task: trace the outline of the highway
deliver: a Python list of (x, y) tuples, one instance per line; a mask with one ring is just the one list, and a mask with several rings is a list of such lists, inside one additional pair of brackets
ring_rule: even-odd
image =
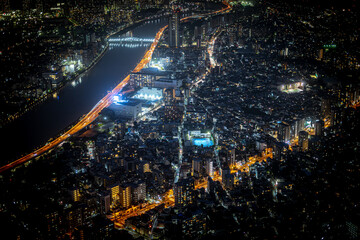
[[(92, 110), (79, 120), (79, 122), (63, 134), (42, 147), (29, 154), (22, 157), (17, 160), (5, 165), (0, 168), (0, 173), (14, 168), (30, 160), (55, 147), (88, 125), (98, 117), (101, 111), (112, 103), (113, 97), (121, 91), (128, 83), (130, 79), (130, 75), (127, 75), (118, 85), (95, 105)], [(146, 204), (142, 206), (137, 206), (133, 208), (116, 212), (115, 211), (110, 219), (114, 221), (117, 228), (123, 228), (126, 220), (131, 217), (140, 215), (164, 203), (166, 207), (174, 206), (175, 203), (172, 189), (170, 189), (164, 196), (162, 201), (157, 203)], [(133, 72), (138, 72), (148, 64), (156, 47), (164, 32), (168, 26), (165, 26), (159, 30), (155, 37), (154, 41), (142, 59), (133, 70)], [(202, 15), (185, 17), (180, 20), (184, 21), (191, 18), (201, 18), (208, 15), (228, 12), (232, 8), (226, 3), (227, 7), (221, 10)], [(206, 186), (207, 182), (203, 182), (195, 187), (197, 189)], [(214, 42), (212, 40), (211, 47), (212, 52)], [(219, 180), (221, 176), (217, 176), (215, 180)]]
[[(90, 112), (85, 115), (79, 122), (70, 129), (60, 136), (42, 147), (29, 154), (22, 157), (17, 160), (5, 165), (0, 168), (0, 173), (1, 173), (7, 170), (12, 169), (36, 157), (58, 145), (68, 138), (72, 135), (76, 133), (88, 125), (98, 117), (100, 112), (111, 104), (114, 96), (120, 92), (127, 84), (130, 78), (130, 75), (128, 75), (110, 92), (95, 105)], [(151, 45), (149, 49), (145, 54), (141, 61), (140, 61), (132, 72), (137, 72), (146, 66), (146, 64), (150, 62), (153, 53), (167, 25), (159, 30), (155, 37), (154, 41)]]
[[(88, 113), (74, 126), (66, 132), (57, 138), (40, 148), (31, 153), (24, 156), (12, 162), (0, 167), (0, 173), (16, 167), (36, 157), (53, 148), (61, 143), (72, 135), (76, 133), (88, 125), (97, 118), (100, 112), (105, 108), (109, 106), (112, 102), (113, 96), (117, 94), (126, 86), (130, 79), (130, 75), (128, 75), (110, 92), (96, 104), (92, 110)], [(166, 25), (158, 31), (149, 49), (145, 54), (141, 61), (137, 65), (133, 71), (134, 72), (139, 72), (143, 68), (150, 62), (153, 53), (158, 43), (164, 32), (168, 26)], [(191, 18), (200, 18), (212, 14), (224, 13), (229, 11), (232, 8), (225, 1), (226, 8), (217, 11), (202, 15), (185, 17), (180, 20), (184, 21)]]
[[(175, 205), (175, 201), (173, 193), (173, 189), (169, 189), (163, 196), (161, 201), (154, 203), (146, 203), (141, 206), (136, 206), (129, 209), (114, 212), (110, 218), (114, 223), (116, 228), (120, 228), (121, 229), (125, 227), (125, 223), (126, 219), (136, 216), (142, 215), (148, 211), (157, 207), (163, 204), (167, 207), (172, 207)], [(208, 54), (209, 54), (211, 59), (210, 64), (211, 69), (216, 66), (216, 62), (213, 58), (213, 52), (215, 40), (219, 33), (217, 30), (215, 34), (209, 42), (209, 46), (207, 50)], [(207, 15), (211, 14), (215, 14), (228, 12), (232, 8), (225, 2), (224, 3), (227, 7), (221, 10), (203, 15), (199, 16), (191, 16), (180, 19), (184, 21), (191, 18), (201, 18)], [(194, 84), (196, 85), (205, 79), (206, 75), (210, 72), (209, 70), (202, 75), (198, 77)], [(195, 185), (195, 189), (203, 188), (207, 186), (207, 180), (202, 182)], [(221, 181), (221, 176), (215, 174), (214, 181)], [(168, 26), (166, 26), (160, 29), (161, 34)], [(175, 182), (177, 181), (178, 175), (178, 171), (175, 177)], [(155, 39), (158, 40), (157, 36)], [(134, 69), (137, 70), (137, 68)]]

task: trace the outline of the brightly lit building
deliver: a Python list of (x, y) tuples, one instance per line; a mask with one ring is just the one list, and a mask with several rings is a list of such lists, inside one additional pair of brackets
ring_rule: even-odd
[(138, 115), (142, 112), (142, 101), (135, 99), (122, 99), (120, 95), (114, 96), (113, 102), (109, 107), (109, 109), (113, 110), (116, 116), (118, 116), (131, 119), (136, 119)]
[(72, 189), (71, 189), (70, 193), (73, 201), (75, 202), (79, 201), (81, 196), (80, 193), (80, 189), (76, 188)]
[(193, 192), (195, 188), (194, 180), (192, 178), (188, 178), (186, 179), (182, 179), (177, 182), (174, 187), (174, 193), (175, 201), (175, 205), (179, 207), (183, 207), (187, 205), (192, 203), (194, 198), (194, 194)]
[(160, 79), (153, 81), (152, 87), (156, 88), (167, 89), (174, 89), (178, 88), (182, 85), (182, 81), (180, 80), (164, 78), (160, 78)]
[(290, 93), (296, 93), (304, 91), (306, 83), (299, 81), (299, 82), (295, 82), (284, 84), (282, 84), (277, 88), (281, 91), (289, 94)]
[(123, 186), (119, 188), (119, 195), (120, 205), (125, 208), (127, 208), (131, 206), (131, 187), (129, 186)]
[(46, 72), (42, 74), (43, 78), (49, 81), (54, 89), (56, 87), (63, 81), (63, 74), (60, 68), (59, 70), (49, 71), (51, 72)]
[(167, 66), (168, 66), (171, 61), (171, 58), (169, 57), (164, 57), (162, 58), (154, 58), (150, 61), (149, 66), (151, 68), (156, 68), (162, 71), (164, 71)]
[(114, 185), (110, 187), (111, 201), (113, 205), (115, 202), (119, 200), (119, 186), (118, 184), (114, 184)]
[(168, 78), (170, 77), (170, 73), (166, 71), (162, 71), (155, 67), (150, 67), (152, 68), (145, 68), (140, 71), (135, 73), (131, 73), (130, 76), (129, 86), (132, 88), (153, 87), (153, 82), (161, 78)]
[(162, 99), (163, 97), (163, 93), (162, 89), (156, 88), (143, 87), (132, 96), (132, 99), (138, 99), (150, 101), (157, 101)]
[(215, 176), (214, 175), (214, 171), (213, 162), (214, 161), (208, 160), (206, 163), (205, 169), (206, 167), (206, 174), (211, 177)]
[(211, 131), (209, 130), (190, 130), (192, 131), (188, 131), (186, 135), (186, 140), (185, 144), (188, 145), (192, 145), (202, 147), (209, 147), (214, 145), (211, 135)]
[(140, 183), (133, 184), (131, 190), (132, 202), (134, 203), (138, 203), (144, 201), (146, 197), (146, 183), (144, 182), (138, 182)]

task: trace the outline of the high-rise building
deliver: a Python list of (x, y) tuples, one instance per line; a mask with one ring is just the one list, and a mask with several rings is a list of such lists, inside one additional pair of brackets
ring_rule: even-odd
[(232, 149), (228, 151), (228, 160), (229, 166), (231, 166), (235, 165), (236, 159), (235, 149)]
[(280, 123), (279, 125), (278, 136), (278, 141), (282, 142), (286, 142), (290, 141), (290, 126), (288, 124), (284, 123)]
[(138, 203), (144, 200), (145, 200), (146, 196), (146, 183), (144, 182), (138, 182), (137, 184), (133, 184), (132, 189), (131, 187), (132, 193), (132, 202), (134, 203)]
[(150, 168), (150, 164), (147, 162), (143, 164), (143, 173), (150, 172), (151, 172)]
[(309, 140), (308, 133), (305, 131), (300, 131), (299, 134), (299, 146), (302, 151), (307, 151), (309, 146)]
[(317, 120), (315, 123), (315, 136), (322, 136), (324, 127), (324, 121), (320, 120)]
[(227, 175), (231, 173), (228, 164), (225, 164), (222, 168), (221, 177), (222, 175), (222, 181), (223, 183), (227, 180), (225, 180), (226, 176)]
[(234, 185), (234, 175), (232, 174), (223, 174), (222, 179), (223, 185), (224, 183), (225, 188), (230, 189), (232, 189)]
[(111, 200), (112, 204), (116, 202), (118, 199), (119, 201), (119, 188), (120, 188), (118, 184), (115, 184), (110, 187)]
[(199, 159), (193, 159), (192, 162), (192, 176), (200, 176), (201, 172), (201, 165), (202, 167), (201, 160)]
[(213, 166), (213, 161), (209, 160), (206, 162), (206, 174), (211, 177), (213, 177), (214, 173)]
[(74, 188), (70, 190), (70, 193), (73, 201), (75, 202), (79, 201), (81, 196), (80, 194), (80, 190), (78, 188)]
[(331, 100), (328, 98), (322, 98), (321, 101), (321, 116), (322, 118), (326, 118), (330, 117), (331, 113)]
[(215, 188), (215, 184), (211, 177), (208, 177), (207, 186), (207, 192), (210, 193), (214, 193)]
[(107, 213), (110, 211), (110, 207), (111, 201), (110, 194), (105, 192), (101, 193), (100, 193), (99, 199), (100, 205), (100, 213), (105, 215)]
[(318, 53), (318, 60), (322, 60), (324, 55), (324, 49), (320, 49)]
[(206, 214), (200, 210), (196, 210), (196, 211), (191, 213), (189, 217), (183, 219), (181, 226), (182, 228), (182, 236), (187, 239), (198, 239), (202, 237), (203, 237), (206, 232)]
[(182, 179), (177, 182), (174, 187), (174, 191), (175, 203), (176, 206), (182, 207), (192, 203), (194, 198), (194, 196), (193, 192), (195, 188), (194, 181), (192, 178), (188, 178), (186, 179)]
[(129, 186), (121, 186), (123, 187), (119, 187), (119, 195), (120, 205), (125, 208), (126, 208), (130, 207), (131, 203), (131, 187)]
[(82, 213), (82, 209), (80, 207), (76, 207), (74, 206), (68, 209), (67, 208), (66, 215), (66, 220), (70, 229), (73, 229), (77, 227), (82, 225), (83, 223)]
[(181, 16), (180, 10), (174, 10), (172, 14), (169, 18), (169, 46), (172, 47), (176, 47), (176, 48), (180, 47), (180, 14)]
[(300, 131), (304, 130), (305, 119), (304, 118), (301, 118), (297, 119), (292, 123), (293, 127), (293, 131), (294, 131), (293, 137), (298, 137)]

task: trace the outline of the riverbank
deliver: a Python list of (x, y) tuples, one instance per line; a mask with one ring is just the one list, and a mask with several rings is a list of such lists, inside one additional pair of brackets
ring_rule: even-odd
[[(1, 146), (4, 154), (2, 158), (3, 164), (9, 163), (17, 159), (23, 159), (27, 156), (31, 158), (38, 156), (50, 147), (61, 142), (55, 139), (64, 140), (67, 136), (67, 134), (71, 134), (83, 127), (91, 120), (96, 118), (101, 109), (111, 100), (107, 98), (103, 102), (99, 102), (109, 90), (114, 88), (114, 84), (119, 86), (115, 88), (114, 93), (127, 83), (126, 81), (118, 85), (124, 78), (128, 80), (128, 74), (134, 70), (134, 68), (139, 69), (139, 59), (143, 66), (147, 62), (143, 60), (145, 47), (133, 48), (120, 47), (107, 51), (102, 59), (91, 71), (83, 76), (82, 83), (70, 88), (65, 88), (60, 93), (58, 99), (52, 99), (41, 105), (34, 111), (29, 112), (17, 121), (2, 129), (0, 132), (6, 143)], [(159, 18), (159, 21), (144, 20), (144, 24), (135, 28), (132, 32), (136, 37), (145, 38), (154, 38), (158, 29), (164, 26), (168, 21), (164, 18)], [(86, 117), (81, 117), (90, 111), (92, 113)], [(149, 59), (149, 52), (147, 52), (145, 57)], [(74, 127), (70, 132), (68, 126)], [(36, 155), (25, 154), (32, 152)], [(60, 136), (59, 139), (53, 136)], [(48, 140), (52, 138), (56, 140)]]
[(109, 48), (109, 44), (107, 41), (107, 39), (114, 35), (126, 33), (128, 31), (137, 27), (146, 22), (158, 19), (162, 17), (166, 17), (165, 13), (163, 16), (158, 16), (151, 18), (146, 19), (142, 19), (126, 25), (120, 27), (116, 30), (105, 36), (106, 42), (105, 46), (102, 50), (93, 60), (90, 65), (83, 69), (75, 75), (69, 79), (67, 79), (60, 83), (57, 87), (53, 89), (45, 95), (42, 96), (33, 101), (30, 105), (25, 105), (25, 109), (21, 109), (17, 112), (7, 119), (0, 120), (0, 128), (4, 128), (9, 124), (14, 122), (20, 118), (25, 114), (36, 109), (39, 106), (56, 95), (66, 87), (68, 87), (70, 83), (76, 81), (90, 71), (102, 58), (105, 54)]

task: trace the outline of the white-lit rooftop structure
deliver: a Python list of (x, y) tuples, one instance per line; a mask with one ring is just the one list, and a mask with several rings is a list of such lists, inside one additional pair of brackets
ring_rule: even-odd
[(162, 99), (163, 95), (162, 89), (154, 88), (143, 87), (131, 98), (135, 99), (139, 99), (151, 101), (157, 101)]

